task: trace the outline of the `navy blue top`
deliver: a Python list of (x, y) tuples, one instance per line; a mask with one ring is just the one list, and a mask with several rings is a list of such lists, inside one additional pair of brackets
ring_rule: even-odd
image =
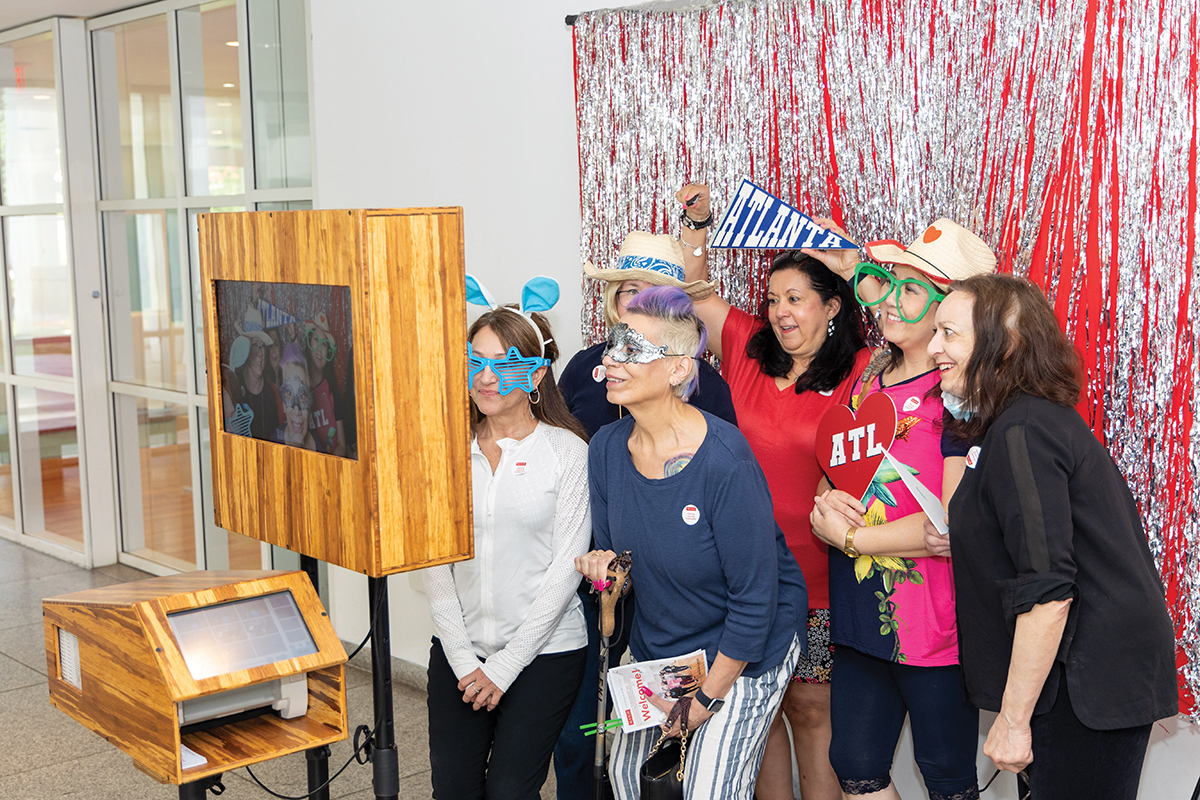
[(632, 581), (638, 597), (630, 649), (637, 660), (673, 657), (704, 648), (710, 665), (719, 651), (732, 659), (749, 662), (742, 675), (754, 678), (781, 664), (796, 634), (806, 647), (807, 594), (803, 576), (773, 516), (771, 497), (763, 474), (744, 436), (733, 426), (703, 411), (708, 428), (705, 439), (685, 469), (663, 479), (647, 479), (635, 469), (627, 445), (635, 421), (630, 416), (603, 428), (592, 438), (589, 450), (589, 478), (593, 535), (598, 548), (633, 552)]
[[(602, 426), (620, 419), (619, 407), (608, 402), (602, 364), (602, 358), (606, 343), (602, 342), (577, 353), (562, 371), (557, 383), (570, 411), (593, 437)], [(723, 419), (736, 426), (737, 420), (728, 384), (712, 366), (698, 358), (699, 385), (688, 401), (693, 406)]]

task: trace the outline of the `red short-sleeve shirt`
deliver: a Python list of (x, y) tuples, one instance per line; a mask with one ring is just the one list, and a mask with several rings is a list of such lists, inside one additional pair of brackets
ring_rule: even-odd
[(779, 390), (773, 378), (763, 373), (757, 362), (746, 355), (746, 343), (763, 323), (743, 311), (731, 307), (722, 330), (722, 374), (730, 387), (740, 429), (748, 441), (765, 474), (772, 498), (775, 519), (805, 576), (810, 608), (828, 608), (828, 548), (813, 533), (809, 519), (818, 483), (823, 474), (815, 456), (816, 427), (824, 412), (834, 404), (849, 404), (853, 384), (870, 360), (870, 352), (865, 348), (858, 354), (854, 368), (844, 381), (828, 393), (810, 391), (797, 395), (792, 384)]

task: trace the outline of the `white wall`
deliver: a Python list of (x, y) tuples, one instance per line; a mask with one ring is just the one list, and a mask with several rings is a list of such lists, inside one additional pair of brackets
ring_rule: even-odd
[(317, 202), (321, 207), (462, 206), (464, 210), (466, 264), (501, 301), (516, 301), (525, 279), (547, 273), (561, 282), (564, 296), (550, 318), (567, 357), (580, 347), (579, 203), (571, 31), (563, 18), (587, 0), (526, 0), (517, 3), (471, 2), (393, 2), (389, 0), (312, 0), (312, 48)]
[[(315, 208), (463, 206), (466, 265), (502, 301), (517, 301), (522, 283), (538, 273), (557, 278), (563, 297), (549, 316), (565, 362), (581, 345), (578, 162), (576, 142), (572, 34), (563, 17), (582, 10), (587, 0), (524, 0), (520, 2), (397, 2), (393, 0), (310, 0)], [(412, 589), (421, 579), (398, 575), (390, 580), (393, 655), (425, 666), (432, 627), (424, 597)], [(362, 576), (331, 568), (331, 617), (343, 639), (359, 641), (367, 629), (366, 581)]]
[[(558, 278), (564, 296), (550, 317), (566, 360), (580, 345), (579, 201), (571, 34), (563, 16), (602, 4), (579, 0), (523, 0), (513, 3), (392, 0), (310, 0), (316, 207), (324, 208), (458, 205), (464, 208), (467, 267), (502, 300), (515, 300), (524, 281), (536, 273)], [(1143, 781), (1142, 797), (1167, 800), (1188, 798), (1200, 770), (1200, 730), (1171, 719), (1155, 728)], [(393, 656), (425, 666), (432, 627), (424, 597), (412, 587), (421, 581), (418, 574), (390, 578)], [(368, 609), (364, 577), (330, 567), (331, 617), (342, 639), (358, 641), (367, 631)], [(895, 781), (906, 798), (924, 796), (906, 737), (896, 756)], [(993, 798), (1015, 798), (1015, 780), (1003, 775), (988, 793)], [(980, 754), (980, 774), (985, 781), (994, 768)], [(983, 715), (980, 744), (991, 715)]]

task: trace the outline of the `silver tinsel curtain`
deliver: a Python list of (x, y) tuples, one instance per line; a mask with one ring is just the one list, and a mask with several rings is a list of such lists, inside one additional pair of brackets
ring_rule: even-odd
[[(1193, 0), (809, 0), (744, 0), (694, 8), (604, 10), (578, 16), (574, 31), (583, 231), (580, 256), (606, 266), (631, 228), (679, 234), (673, 192), (689, 180), (709, 183), (719, 212), (745, 176), (809, 213), (837, 218), (858, 242), (886, 238), (910, 242), (930, 221), (945, 215), (974, 229), (995, 248), (1003, 269), (1028, 276), (1043, 287), (1084, 358), (1087, 393), (1080, 409), (1112, 452), (1138, 497), (1177, 627), (1183, 705), (1192, 714), (1200, 681), (1200, 518), (1196, 496), (1200, 466), (1200, 422), (1196, 417), (1200, 291), (1197, 251), (1197, 5)], [(762, 291), (767, 260), (749, 252), (712, 252), (712, 271), (726, 299), (752, 312)], [(604, 334), (599, 287), (585, 280), (584, 335), (593, 342)]]

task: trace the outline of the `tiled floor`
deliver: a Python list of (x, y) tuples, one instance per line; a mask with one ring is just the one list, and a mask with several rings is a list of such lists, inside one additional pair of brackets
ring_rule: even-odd
[[(88, 571), (0, 539), (0, 798), (19, 800), (72, 797), (94, 800), (178, 798), (178, 787), (159, 785), (134, 767), (131, 758), (50, 705), (48, 698), (41, 612), (42, 598), (149, 577), (145, 573), (120, 565)], [(396, 738), (399, 745), (400, 797), (406, 800), (431, 797), (424, 692), (396, 684), (394, 695)], [(259, 779), (279, 794), (301, 795), (307, 790), (305, 757), (299, 753), (253, 767)], [(350, 730), (361, 724), (370, 724), (373, 717), (370, 673), (352, 666), (346, 671)], [(372, 799), (371, 767), (353, 764), (331, 785), (331, 798)], [(270, 797), (251, 782), (244, 768), (225, 775), (223, 800)], [(349, 759), (352, 748), (348, 740), (332, 747), (331, 773)], [(552, 773), (542, 791), (542, 798), (554, 798)]]

